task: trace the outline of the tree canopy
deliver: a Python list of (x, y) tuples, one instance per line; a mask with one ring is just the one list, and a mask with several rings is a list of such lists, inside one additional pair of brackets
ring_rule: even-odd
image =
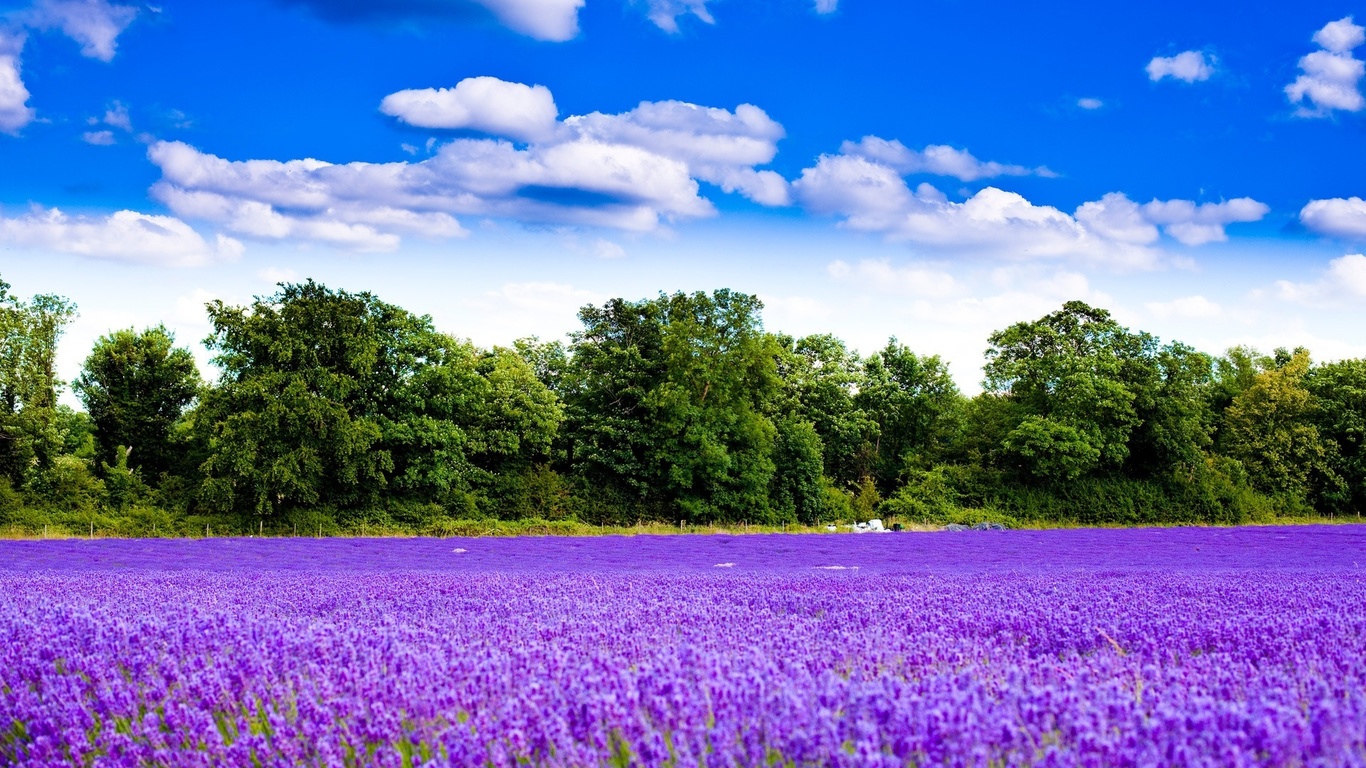
[(0, 281), (0, 521), (13, 525), (119, 526), (142, 532), (236, 520), (264, 527), (387, 525), (431, 533), (452, 521), (526, 516), (598, 522), (814, 524), (889, 515), (922, 523), (978, 518), (1091, 522), (1227, 522), (1285, 514), (1359, 514), (1366, 503), (1366, 361), (1347, 360), (1315, 365), (1306, 350), (1261, 352), (1240, 346), (1214, 356), (1122, 326), (1106, 310), (1075, 301), (1037, 319), (1013, 324), (989, 336), (982, 393), (969, 397), (960, 392), (943, 361), (895, 338), (864, 357), (830, 334), (793, 337), (764, 329), (758, 297), (728, 289), (586, 305), (568, 342), (530, 338), (488, 349), (437, 330), (431, 320), (379, 299), (309, 282), (286, 284), (246, 305), (207, 304), (214, 380), (201, 381), (192, 355), (163, 327), (115, 330), (97, 340), (73, 388), (87, 412), (60, 405), (54, 350), (76, 307), (56, 295), (19, 299)]

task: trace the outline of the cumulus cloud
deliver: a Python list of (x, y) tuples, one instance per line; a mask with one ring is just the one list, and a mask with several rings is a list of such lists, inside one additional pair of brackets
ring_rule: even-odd
[(557, 42), (572, 39), (578, 34), (578, 14), (585, 0), (448, 0), (436, 2), (429, 0), (386, 0), (382, 2), (358, 2), (354, 0), (276, 0), (282, 4), (305, 7), (323, 19), (340, 23), (401, 22), (443, 18), (457, 20), (468, 18), (473, 10), (482, 6), (505, 26), (524, 35), (540, 40)]
[(112, 61), (116, 52), (118, 36), (131, 24), (138, 14), (137, 7), (111, 4), (105, 0), (38, 0), (29, 9), (18, 14), (20, 22), (34, 29), (57, 29), (80, 45), (82, 55), (106, 62)]
[(1074, 214), (1077, 221), (1102, 238), (1110, 241), (1140, 245), (1149, 245), (1160, 238), (1158, 227), (1146, 217), (1143, 208), (1121, 193), (1108, 193), (1099, 200), (1083, 203)]
[(625, 258), (627, 254), (626, 250), (618, 243), (602, 238), (598, 238), (593, 242), (592, 249), (595, 256), (601, 259), (607, 260)]
[(107, 62), (115, 56), (117, 38), (139, 13), (135, 7), (114, 5), (104, 0), (38, 0), (32, 6), (8, 15), (9, 22), (21, 31), (0, 30), (0, 132), (15, 134), (34, 119), (36, 113), (26, 104), (30, 94), (21, 78), (20, 58), (26, 39), (23, 28), (42, 30), (57, 29), (81, 45), (81, 54)]
[(927, 297), (943, 297), (959, 292), (959, 282), (948, 272), (930, 266), (920, 265), (894, 266), (888, 259), (876, 260), (864, 259), (853, 265), (839, 259), (827, 266), (827, 273), (834, 279), (844, 281), (857, 281), (870, 286), (881, 292)]
[(678, 101), (643, 102), (630, 112), (613, 115), (595, 113), (567, 118), (563, 123), (570, 136), (611, 145), (638, 147), (654, 154), (684, 163), (692, 176), (720, 187), (727, 192), (737, 192), (763, 205), (780, 206), (790, 203), (788, 183), (776, 172), (754, 168), (771, 162), (777, 151), (777, 141), (784, 137), (785, 130), (761, 109), (749, 104), (741, 104), (734, 111), (700, 106)]
[(1214, 72), (1213, 57), (1207, 58), (1203, 52), (1191, 50), (1168, 57), (1155, 57), (1146, 65), (1146, 71), (1151, 81), (1156, 82), (1168, 77), (1190, 83), (1208, 80)]
[(472, 295), (463, 302), (463, 309), (477, 314), (478, 322), (470, 322), (475, 318), (437, 318), (457, 327), (465, 326), (485, 337), (473, 339), (479, 344), (504, 345), (514, 338), (537, 335), (547, 338), (555, 338), (578, 327), (577, 312), (585, 305), (602, 303), (606, 297), (568, 284), (546, 281), (509, 282), (494, 290)]
[(279, 267), (266, 267), (257, 271), (256, 276), (264, 282), (272, 284), (295, 282), (299, 277), (298, 273), (291, 269)]
[(1357, 86), (1366, 72), (1366, 64), (1353, 56), (1353, 50), (1366, 42), (1366, 28), (1355, 24), (1351, 16), (1326, 24), (1312, 39), (1320, 46), (1320, 50), (1312, 52), (1300, 59), (1299, 64), (1302, 74), (1284, 90), (1290, 101), (1297, 106), (1296, 115), (1303, 117), (1326, 117), (1336, 110), (1359, 112), (1366, 104)]
[(664, 31), (675, 34), (679, 31), (678, 18), (687, 15), (692, 15), (707, 24), (714, 24), (714, 19), (710, 14), (706, 6), (707, 0), (646, 0), (647, 9), (646, 13), (651, 22)]
[(582, 306), (597, 302), (598, 296), (593, 292), (575, 288), (571, 285), (545, 281), (528, 282), (504, 284), (499, 290), (486, 293), (487, 297), (522, 311), (545, 313), (566, 313), (573, 316)]
[(584, 4), (584, 0), (474, 0), (490, 11), (506, 26), (525, 35), (541, 40), (558, 42), (571, 39), (578, 34), (578, 13)]
[(106, 216), (71, 216), (55, 208), (35, 208), (25, 215), (14, 217), (0, 216), (0, 242), (13, 247), (28, 248), (105, 259), (173, 265), (195, 265), (217, 260), (231, 260), (241, 255), (243, 248), (240, 242), (220, 235), (211, 243), (183, 221), (173, 217), (145, 214), (124, 209)]
[(102, 119), (103, 123), (112, 127), (118, 128), (126, 132), (132, 132), (132, 124), (128, 109), (125, 105), (118, 101), (114, 101), (106, 111)]
[(798, 200), (811, 212), (842, 217), (845, 227), (886, 234), (889, 238), (947, 249), (1008, 254), (1025, 257), (1080, 257), (1129, 266), (1152, 266), (1162, 260), (1155, 246), (1162, 231), (1186, 246), (1226, 239), (1224, 228), (1228, 223), (1260, 220), (1268, 207), (1248, 198), (1201, 204), (1183, 200), (1157, 201), (1140, 206), (1119, 192), (1082, 205), (1071, 215), (1053, 207), (1036, 205), (1019, 194), (988, 186), (961, 203), (950, 201), (934, 187), (924, 183), (913, 191), (902, 176), (905, 163), (895, 168), (896, 156), (874, 159), (863, 153), (823, 155), (792, 184)]
[[(665, 222), (714, 215), (713, 203), (700, 195), (700, 180), (771, 206), (788, 203), (788, 183), (776, 173), (753, 167), (771, 161), (784, 130), (759, 108), (743, 104), (732, 111), (676, 102), (647, 102), (626, 113), (573, 116), (556, 123), (550, 91), (484, 78), (472, 88), (467, 80), (447, 91), (441, 104), (410, 96), (385, 103), (401, 119), (465, 126), (524, 140), (542, 136), (521, 146), (504, 138), (463, 138), (436, 145), (431, 157), (412, 162), (332, 164), (314, 159), (229, 161), (176, 141), (152, 144), (148, 156), (163, 173), (152, 194), (179, 216), (215, 222), (235, 234), (262, 239), (313, 240), (361, 250), (392, 250), (408, 234), (445, 238), (466, 234), (455, 216), (505, 218), (528, 223), (599, 226), (649, 232)], [(510, 100), (521, 109), (516, 116), (500, 118), (496, 105)]]
[(1366, 298), (1366, 255), (1358, 254), (1349, 254), (1331, 261), (1324, 275), (1319, 281), (1310, 283), (1297, 283), (1283, 280), (1276, 283), (1277, 293), (1280, 298), (1291, 301), (1316, 302), (1327, 300), (1357, 300)]
[(1084, 97), (1077, 100), (1077, 106), (1086, 110), (1097, 110), (1104, 107), (1104, 103), (1101, 99), (1088, 97)]
[(1143, 206), (1143, 214), (1151, 222), (1161, 225), (1166, 233), (1184, 245), (1200, 245), (1211, 242), (1222, 242), (1228, 240), (1225, 228), (1229, 223), (1245, 223), (1259, 221), (1270, 211), (1268, 206), (1250, 198), (1237, 198), (1221, 202), (1198, 204), (1187, 200), (1151, 201)]
[[(714, 24), (715, 20), (706, 5), (712, 0), (630, 0), (634, 3), (643, 3), (647, 18), (663, 31), (673, 34), (680, 32), (679, 19), (690, 15), (707, 24)], [(817, 14), (829, 14), (838, 10), (838, 0), (814, 0), (813, 8)]]
[(1186, 319), (1194, 319), (1216, 317), (1223, 314), (1223, 308), (1217, 303), (1201, 295), (1195, 295), (1175, 299), (1165, 302), (1152, 302), (1145, 304), (1145, 308), (1154, 316), (1161, 319), (1177, 318)]
[(492, 77), (475, 77), (463, 80), (453, 88), (404, 90), (386, 96), (381, 103), (380, 111), (416, 127), (446, 129), (469, 129), (524, 141), (532, 141), (549, 137), (556, 129), (558, 112), (549, 88), (539, 85), (531, 86), (503, 81)]
[(1057, 175), (1045, 167), (1031, 169), (1023, 166), (980, 161), (966, 150), (943, 145), (930, 145), (921, 151), (909, 149), (897, 140), (888, 140), (873, 136), (866, 136), (858, 142), (845, 141), (841, 148), (841, 154), (860, 157), (882, 164), (902, 174), (923, 173), (955, 177), (963, 181), (971, 181), (1002, 176), (1017, 176), (1036, 175), (1051, 177)]
[(115, 138), (111, 130), (101, 130), (99, 131), (89, 131), (82, 134), (82, 140), (89, 144), (99, 146), (109, 146), (115, 144)]
[(22, 80), (20, 72), (20, 56), (25, 40), (24, 35), (9, 35), (0, 29), (0, 132), (15, 134), (32, 120), (35, 112), (26, 104), (30, 94)]
[(1310, 230), (1320, 234), (1354, 240), (1366, 239), (1366, 201), (1358, 197), (1352, 197), (1344, 199), (1339, 198), (1312, 200), (1301, 210), (1299, 218), (1302, 224)]

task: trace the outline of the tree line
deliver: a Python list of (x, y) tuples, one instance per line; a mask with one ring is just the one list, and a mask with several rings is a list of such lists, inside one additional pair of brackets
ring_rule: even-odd
[(896, 338), (864, 357), (830, 334), (792, 337), (764, 330), (758, 298), (728, 289), (584, 306), (568, 342), (529, 338), (489, 350), (435, 329), (432, 321), (367, 294), (334, 290), (312, 281), (286, 285), (246, 306), (206, 305), (216, 381), (202, 381), (192, 355), (163, 327), (117, 330), (97, 340), (72, 388), (86, 410), (59, 405), (54, 349), (76, 307), (57, 295), (21, 300), (0, 280), (0, 523), (32, 531), (44, 526), (137, 534), (185, 532), (214, 522), (231, 527), (351, 530), (364, 526), (437, 533), (465, 520), (575, 520), (586, 523), (818, 524), (883, 516), (910, 522), (1236, 523), (1279, 516), (1358, 515), (1366, 501), (1366, 359), (1314, 365), (1307, 350), (1232, 348), (1219, 358), (1121, 326), (1107, 311), (1074, 300), (1038, 320), (1016, 323), (988, 337), (983, 393), (965, 397), (938, 356), (918, 354)]

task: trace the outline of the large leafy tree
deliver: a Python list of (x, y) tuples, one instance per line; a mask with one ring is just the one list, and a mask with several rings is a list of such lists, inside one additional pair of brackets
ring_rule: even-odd
[(878, 424), (856, 404), (855, 395), (863, 388), (864, 372), (862, 362), (835, 336), (821, 334), (796, 339), (783, 335), (774, 336), (778, 346), (778, 373), (783, 382), (782, 395), (772, 405), (776, 421), (789, 416), (811, 423), (821, 443), (823, 472), (841, 487), (851, 487), (873, 472)]
[(771, 519), (776, 522), (799, 522), (810, 525), (820, 522), (826, 514), (826, 494), (822, 462), (822, 442), (813, 424), (793, 416), (784, 416), (777, 421), (773, 454), (774, 472), (769, 490)]
[(1253, 486), (1264, 492), (1306, 500), (1317, 489), (1335, 489), (1342, 483), (1332, 469), (1332, 446), (1322, 436), (1316, 423), (1319, 417), (1318, 404), (1307, 385), (1310, 368), (1309, 352), (1300, 349), (1280, 357), (1275, 366), (1258, 374), (1254, 382), (1234, 398), (1226, 411), (1221, 441), (1227, 454), (1241, 462)]
[(1322, 438), (1331, 443), (1331, 463), (1333, 472), (1344, 481), (1339, 492), (1325, 494), (1324, 503), (1337, 512), (1361, 514), (1366, 508), (1366, 359), (1353, 359), (1317, 366), (1306, 377), (1305, 384), (1316, 400), (1315, 424)]
[(762, 304), (756, 297), (722, 289), (713, 293), (675, 294), (635, 303), (619, 299), (580, 310), (583, 329), (573, 336), (572, 359), (564, 387), (568, 419), (568, 457), (576, 472), (592, 483), (620, 488), (659, 514), (694, 520), (762, 518), (768, 513), (768, 487), (774, 471), (771, 455), (775, 429), (764, 410), (779, 389), (775, 343), (762, 329), (759, 313)]
[(1191, 479), (1202, 470), (1213, 441), (1214, 415), (1210, 407), (1210, 390), (1213, 379), (1213, 362), (1209, 356), (1179, 342), (1174, 342), (1159, 349), (1151, 359), (1156, 368), (1156, 378), (1145, 378), (1137, 383), (1135, 403), (1140, 421), (1130, 439), (1130, 456), (1126, 467), (1131, 475), (1144, 478)]
[(1132, 333), (1112, 319), (1108, 311), (1071, 300), (1060, 310), (1033, 322), (1018, 323), (990, 335), (985, 370), (987, 391), (1008, 396), (1018, 407), (1019, 422), (1005, 437), (1002, 454), (1029, 476), (1045, 481), (1067, 481), (1093, 472), (1119, 469), (1129, 457), (1131, 435), (1142, 422), (1141, 410), (1154, 388), (1161, 372), (1155, 363), (1156, 339), (1144, 333)]
[(963, 400), (945, 365), (938, 356), (919, 356), (892, 337), (885, 347), (865, 362), (863, 378), (855, 401), (865, 415), (876, 427), (872, 464), (874, 478), (883, 494), (893, 492), (907, 469), (925, 469), (940, 459), (961, 425)]
[(558, 405), (527, 364), (510, 351), (484, 353), (433, 330), (430, 318), (415, 316), (368, 293), (337, 292), (311, 281), (282, 287), (276, 295), (255, 301), (251, 307), (230, 307), (216, 301), (207, 307), (215, 330), (207, 341), (222, 372), (218, 386), (208, 393), (195, 419), (208, 444), (203, 497), (213, 505), (267, 514), (291, 507), (330, 506), (345, 510), (378, 506), (393, 496), (466, 507), (488, 475), (524, 463), (547, 448), (558, 422)]
[(57, 399), (61, 385), (56, 376), (56, 347), (65, 329), (76, 316), (75, 305), (60, 296), (38, 295), (25, 302), (12, 295), (8, 284), (0, 279), (0, 473), (16, 486), (24, 485), (34, 473), (46, 471), (60, 451), (63, 441), (57, 410)]
[(95, 425), (99, 459), (113, 466), (119, 446), (129, 449), (126, 456), (128, 465), (141, 470), (145, 477), (154, 478), (176, 465), (178, 449), (172, 441), (172, 427), (197, 396), (202, 385), (194, 359), (189, 351), (175, 346), (174, 337), (163, 325), (139, 331), (130, 328), (113, 332), (97, 340), (74, 387)]

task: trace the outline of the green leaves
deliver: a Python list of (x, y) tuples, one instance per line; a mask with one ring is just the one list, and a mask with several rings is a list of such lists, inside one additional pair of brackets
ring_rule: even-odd
[(140, 469), (148, 479), (174, 468), (180, 451), (171, 439), (173, 425), (198, 395), (202, 385), (194, 359), (188, 350), (174, 346), (174, 336), (162, 325), (139, 332), (129, 329), (115, 331), (97, 340), (74, 387), (95, 424), (99, 460), (107, 464), (117, 464), (119, 447), (130, 449), (123, 459), (129, 467)]
[(1132, 334), (1113, 320), (1107, 311), (1072, 300), (1060, 310), (1031, 323), (1019, 323), (991, 335), (985, 369), (987, 390), (1009, 396), (1021, 409), (1022, 421), (1009, 432), (1004, 445), (1006, 455), (1027, 475), (1048, 482), (1070, 480), (1099, 470), (1118, 470), (1130, 456), (1130, 437), (1143, 422), (1141, 409), (1148, 402), (1161, 373), (1156, 358), (1156, 340), (1144, 333)]
[(24, 302), (9, 294), (9, 285), (0, 280), (0, 476), (7, 477), (15, 487), (25, 487), (37, 474), (52, 468), (62, 449), (62, 436), (59, 429), (56, 400), (61, 385), (56, 377), (55, 360), (57, 344), (67, 326), (76, 316), (76, 305), (58, 296), (40, 295)]
[(775, 428), (764, 412), (779, 392), (774, 340), (763, 332), (758, 314), (763, 304), (754, 296), (723, 290), (710, 295), (678, 293), (635, 303), (617, 299), (579, 312), (585, 328), (574, 337), (571, 363), (565, 377), (568, 455), (573, 470), (591, 481), (628, 489), (645, 505), (664, 509), (691, 520), (760, 519), (768, 512), (768, 486), (774, 470), (771, 454)]
[(335, 291), (312, 282), (283, 286), (275, 296), (258, 300), (249, 308), (208, 305), (215, 332), (207, 341), (223, 373), (219, 385), (208, 393), (195, 418), (208, 449), (202, 498), (213, 507), (273, 514), (289, 508), (320, 506), (352, 511), (380, 506), (390, 497), (468, 507), (469, 494), (490, 483), (492, 475), (529, 466), (546, 454), (560, 421), (559, 404), (528, 364), (508, 349), (484, 352), (435, 331), (428, 317), (418, 317), (369, 295)]
[(1315, 422), (1319, 407), (1305, 383), (1311, 366), (1307, 350), (1298, 350), (1283, 364), (1260, 373), (1249, 387), (1234, 398), (1225, 415), (1224, 446), (1228, 455), (1242, 463), (1253, 486), (1264, 492), (1302, 499), (1308, 498), (1315, 485), (1335, 487), (1342, 483), (1331, 467), (1332, 448), (1322, 437)]

